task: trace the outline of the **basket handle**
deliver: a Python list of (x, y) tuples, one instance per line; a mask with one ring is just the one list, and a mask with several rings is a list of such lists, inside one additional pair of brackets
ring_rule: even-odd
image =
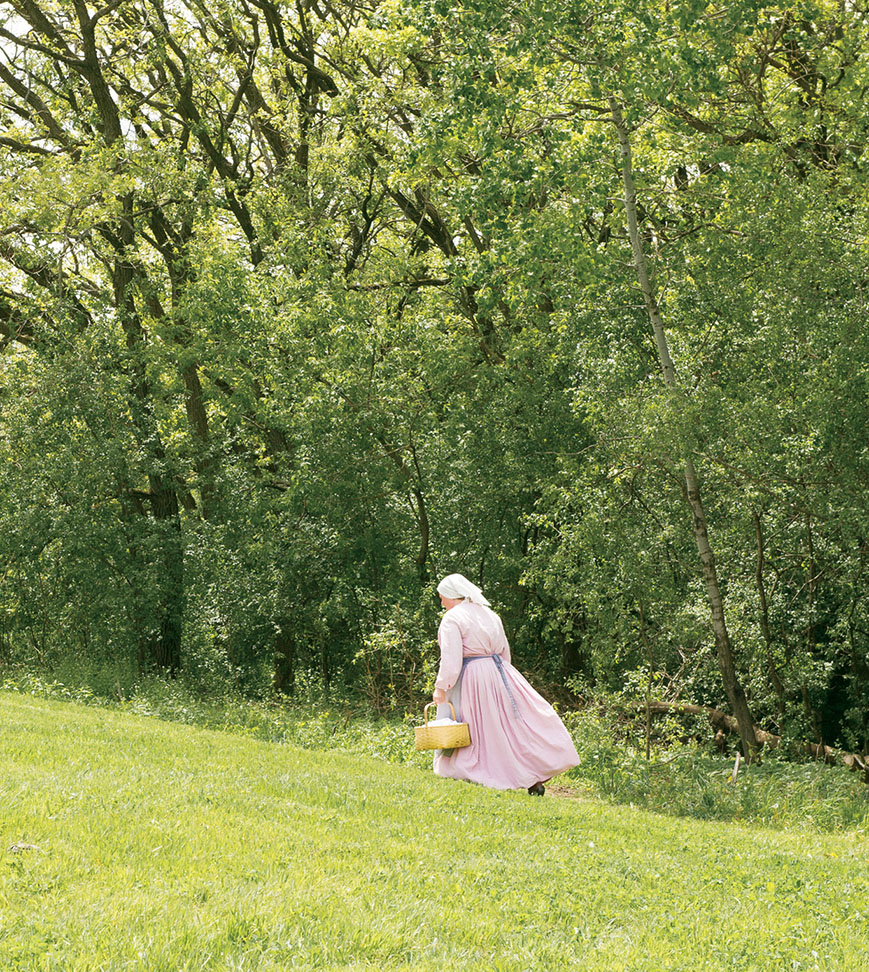
[(454, 706), (451, 701), (446, 700), (445, 703), (441, 703), (431, 702), (424, 706), (424, 721), (426, 726), (428, 726), (428, 710), (433, 706), (441, 704), (448, 704), (452, 712), (453, 721), (456, 722), (457, 720)]

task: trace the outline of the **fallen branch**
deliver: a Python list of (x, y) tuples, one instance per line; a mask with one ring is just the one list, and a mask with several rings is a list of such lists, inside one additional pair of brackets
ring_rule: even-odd
[[(714, 707), (683, 703), (669, 703), (656, 701), (640, 707), (654, 714), (676, 714), (705, 715), (713, 727), (717, 729), (716, 739), (723, 741), (724, 734), (733, 733), (738, 734), (738, 723), (736, 718)], [(806, 742), (802, 747), (803, 752), (830, 765), (842, 764), (852, 771), (862, 771), (864, 782), (869, 783), (869, 765), (860, 754), (844, 752), (822, 744)], [(777, 748), (781, 743), (781, 736), (763, 730), (755, 726), (755, 736), (758, 742), (771, 749)]]

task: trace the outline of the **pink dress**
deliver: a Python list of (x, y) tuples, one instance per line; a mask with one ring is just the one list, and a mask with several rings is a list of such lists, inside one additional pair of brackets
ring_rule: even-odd
[[(454, 750), (449, 757), (439, 751), (434, 758), (434, 772), (440, 776), (476, 782), (497, 789), (527, 788), (577, 765), (579, 761), (575, 747), (566, 729), (550, 704), (540, 696), (510, 662), (510, 649), (500, 618), (489, 608), (464, 600), (446, 612), (437, 631), (442, 658), (435, 686), (444, 690), (455, 707), (458, 719), (469, 724), (471, 746)], [(438, 716), (451, 716), (449, 706), (440, 706)]]

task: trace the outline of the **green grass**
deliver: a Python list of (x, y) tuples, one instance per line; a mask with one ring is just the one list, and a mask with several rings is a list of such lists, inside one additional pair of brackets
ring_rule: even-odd
[[(741, 768), (736, 786), (729, 783), (734, 760), (661, 735), (653, 749), (651, 761), (645, 758), (642, 732), (631, 734), (630, 725), (603, 710), (590, 708), (563, 713), (582, 761), (563, 781), (575, 789), (617, 803), (674, 815), (815, 832), (869, 831), (869, 787), (842, 766), (830, 767), (817, 762), (789, 762), (779, 753), (767, 753), (762, 765)], [(320, 751), (339, 750), (427, 770), (431, 764), (430, 755), (414, 751), (412, 725), (420, 723), (421, 711), (388, 718), (375, 717), (368, 706), (346, 698), (327, 699), (313, 692), (292, 703), (249, 700), (230, 693), (204, 696), (179, 680), (141, 678), (120, 697), (110, 690), (98, 695), (84, 679), (76, 678), (69, 684), (45, 678), (34, 672), (24, 671), (4, 680), (0, 688), (48, 699), (78, 702), (162, 719)]]
[[(869, 841), (860, 833), (811, 835), (667, 817), (589, 799), (530, 798), (438, 779), (418, 768), (345, 753), (313, 751), (112, 710), (0, 692), (0, 970), (233, 970), (338, 969), (597, 970), (860, 970), (869, 968)], [(21, 842), (39, 848), (12, 851)]]
[(573, 775), (607, 800), (676, 815), (705, 819), (759, 824), (766, 827), (814, 832), (869, 831), (869, 789), (859, 775), (841, 766), (828, 766), (818, 761), (789, 761), (782, 752), (766, 751), (760, 765), (740, 765), (735, 785), (731, 780), (735, 758), (712, 753), (696, 744), (673, 743), (653, 748), (650, 760), (646, 759), (641, 735), (632, 746), (627, 731), (591, 710), (568, 713), (565, 717), (582, 761)]

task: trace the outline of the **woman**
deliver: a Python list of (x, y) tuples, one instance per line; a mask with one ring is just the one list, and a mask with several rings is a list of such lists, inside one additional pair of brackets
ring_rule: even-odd
[[(440, 776), (471, 781), (499, 789), (527, 788), (529, 793), (543, 796), (545, 781), (579, 763), (573, 742), (554, 710), (510, 663), (510, 649), (501, 621), (479, 588), (460, 574), (450, 574), (437, 587), (445, 612), (439, 627), (440, 665), (433, 695), (434, 703), (452, 702), (459, 720), (469, 723), (471, 743), (468, 747), (436, 753), (433, 770)], [(446, 705), (438, 717), (452, 715)]]

